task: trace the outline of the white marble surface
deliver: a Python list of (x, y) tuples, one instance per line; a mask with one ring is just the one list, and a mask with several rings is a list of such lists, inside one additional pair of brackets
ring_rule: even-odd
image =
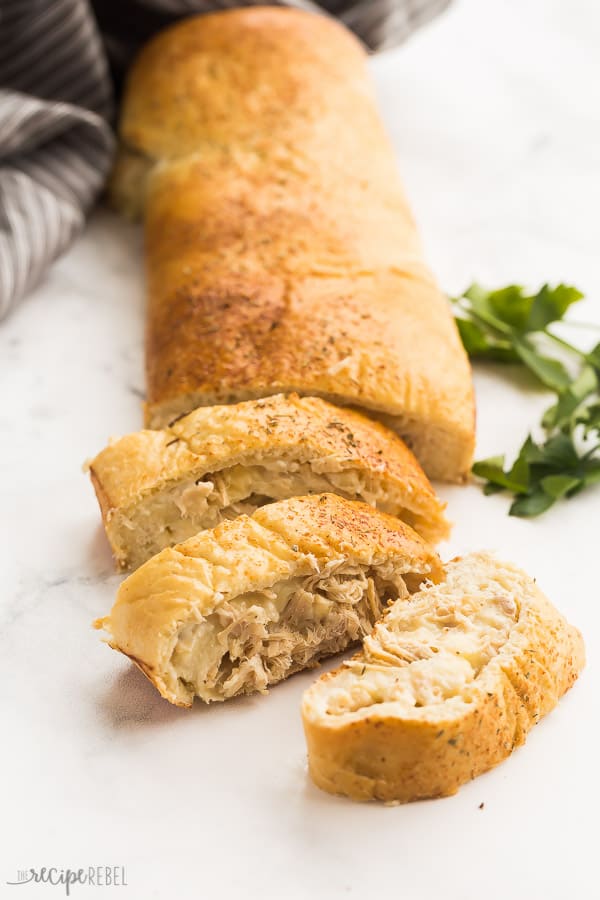
[[(488, 546), (526, 566), (586, 635), (590, 663), (580, 683), (509, 761), (446, 800), (401, 807), (357, 806), (319, 792), (307, 779), (298, 703), (312, 675), (296, 677), (267, 697), (186, 712), (169, 707), (134, 668), (103, 645), (89, 622), (109, 609), (117, 584), (90, 487), (80, 470), (82, 461), (109, 437), (139, 426), (142, 387), (142, 295), (139, 233), (106, 213), (99, 213), (74, 249), (54, 269), (46, 281), (0, 329), (2, 572), (0, 655), (2, 815), (1, 896), (61, 896), (61, 887), (5, 887), (21, 867), (125, 865), (129, 887), (118, 889), (131, 898), (334, 897), (470, 900), (597, 898), (598, 722), (600, 623), (597, 571), (600, 490), (561, 506), (536, 523), (508, 519), (505, 498), (484, 498), (475, 487), (443, 490), (457, 524), (447, 553)], [(567, 279), (582, 287), (590, 298), (575, 315), (600, 324), (600, 175), (600, 7), (589, 0), (568, 3), (547, 0), (465, 0), (405, 47), (372, 62), (380, 97), (432, 262), (444, 286), (454, 291), (475, 278), (490, 284)], [(478, 371), (479, 455), (516, 448), (547, 398), (489, 371)], [(72, 897), (96, 891), (75, 887)]]

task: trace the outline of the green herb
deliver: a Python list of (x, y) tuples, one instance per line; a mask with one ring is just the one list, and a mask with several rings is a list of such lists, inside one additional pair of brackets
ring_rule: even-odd
[(514, 516), (533, 517), (541, 514), (562, 498), (569, 498), (600, 481), (600, 343), (587, 353), (552, 332), (551, 325), (562, 320), (571, 305), (582, 299), (582, 293), (573, 287), (561, 284), (555, 287), (545, 285), (536, 293), (528, 293), (522, 286), (512, 285), (493, 292), (474, 284), (462, 296), (452, 299), (459, 333), (470, 358), (523, 365), (542, 385), (556, 394), (555, 400), (543, 415), (537, 440), (528, 435), (513, 464), (508, 466), (503, 455), (475, 462), (472, 472), (484, 481), (483, 490), (486, 495), (508, 490), (515, 497), (509, 511)]

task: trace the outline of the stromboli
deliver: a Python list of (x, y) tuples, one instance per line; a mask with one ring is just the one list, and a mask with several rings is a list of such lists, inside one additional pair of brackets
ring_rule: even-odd
[(474, 445), (473, 400), (469, 366), (447, 304), (423, 260), (416, 229), (397, 175), (395, 157), (375, 107), (361, 46), (346, 30), (326, 18), (288, 9), (258, 7), (192, 18), (162, 32), (142, 51), (129, 76), (120, 124), (121, 149), (110, 187), (114, 204), (132, 214), (144, 213), (149, 301), (147, 335), (147, 424), (155, 428), (200, 405), (232, 402), (291, 390), (358, 407), (386, 421), (407, 440), (430, 477), (461, 481), (469, 470)]

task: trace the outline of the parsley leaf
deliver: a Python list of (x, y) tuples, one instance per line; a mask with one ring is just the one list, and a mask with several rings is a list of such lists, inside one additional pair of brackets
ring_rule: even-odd
[(581, 484), (582, 479), (567, 475), (549, 475), (542, 479), (540, 483), (543, 492), (555, 500), (567, 495)]
[(524, 456), (520, 455), (511, 469), (504, 471), (504, 456), (493, 457), (475, 463), (472, 470), (475, 475), (486, 480), (499, 488), (509, 490), (514, 493), (525, 493), (528, 487), (529, 477), (529, 466)]
[[(523, 363), (543, 385), (557, 391), (565, 388), (572, 378), (562, 361), (551, 354), (558, 339), (547, 330), (548, 325), (561, 319), (568, 308), (584, 296), (576, 288), (562, 284), (552, 287), (545, 285), (535, 294), (527, 293), (522, 286), (512, 285), (499, 290), (489, 291), (474, 283), (460, 297), (452, 299), (458, 328), (466, 350), (470, 356), (498, 361)], [(594, 360), (600, 368), (600, 343), (594, 352)], [(580, 356), (580, 350), (568, 348)]]
[(550, 324), (561, 319), (572, 304), (581, 300), (584, 296), (579, 290), (571, 286), (560, 284), (553, 288), (545, 284), (535, 296), (530, 310), (527, 330), (534, 331), (543, 331)]
[(563, 284), (552, 287), (546, 283), (535, 293), (528, 293), (521, 285), (511, 285), (492, 292), (474, 283), (459, 297), (452, 299), (459, 333), (469, 357), (522, 364), (542, 386), (555, 393), (555, 402), (544, 412), (538, 441), (528, 435), (511, 467), (507, 466), (503, 455), (475, 462), (472, 472), (483, 481), (483, 490), (486, 495), (508, 490), (514, 498), (508, 514), (521, 517), (535, 517), (546, 511), (558, 500), (572, 497), (593, 484), (600, 483), (600, 343), (587, 353), (552, 333), (548, 327), (561, 320), (572, 305), (584, 296), (577, 288)]
[(584, 436), (587, 437), (591, 432), (596, 431), (600, 432), (600, 401), (593, 401), (580, 412), (577, 412), (575, 419), (575, 424), (581, 424)]
[(510, 341), (499, 337), (492, 337), (478, 322), (468, 319), (458, 318), (456, 322), (462, 342), (467, 352), (470, 357), (484, 357), (502, 362), (518, 362), (518, 357), (512, 346)]
[(503, 322), (515, 329), (521, 331), (528, 331), (528, 322), (533, 299), (525, 294), (522, 287), (516, 285), (512, 285), (502, 289), (489, 292), (487, 296), (487, 301), (495, 316)]
[(509, 510), (509, 515), (519, 517), (534, 517), (544, 512), (554, 504), (554, 498), (546, 493), (542, 490), (535, 490), (527, 495), (514, 500)]
[(568, 371), (562, 362), (542, 354), (525, 338), (515, 335), (513, 340), (516, 353), (521, 360), (543, 385), (555, 391), (563, 391), (568, 387), (571, 379)]
[(598, 390), (598, 378), (593, 368), (586, 365), (575, 379), (560, 392), (557, 402), (545, 412), (542, 423), (546, 429), (568, 426), (569, 421), (576, 412), (583, 416), (587, 410), (582, 408)]
[(585, 356), (589, 364), (594, 370), (599, 377), (600, 375), (600, 342)]

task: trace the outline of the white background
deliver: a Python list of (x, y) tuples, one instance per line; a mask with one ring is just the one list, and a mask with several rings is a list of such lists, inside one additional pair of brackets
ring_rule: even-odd
[[(101, 212), (72, 251), (55, 267), (44, 284), (0, 328), (2, 565), (0, 656), (2, 815), (0, 894), (7, 897), (61, 896), (61, 887), (5, 887), (21, 867), (124, 865), (129, 886), (119, 891), (130, 898), (331, 897), (468, 900), (597, 898), (598, 786), (600, 489), (564, 504), (534, 522), (508, 519), (505, 497), (484, 498), (476, 487), (441, 489), (457, 527), (444, 555), (485, 546), (523, 565), (586, 635), (589, 663), (580, 683), (509, 761), (463, 788), (455, 798), (391, 808), (355, 804), (320, 793), (308, 780), (298, 703), (313, 674), (296, 677), (264, 696), (186, 712), (169, 706), (125, 659), (105, 648), (89, 622), (109, 610), (117, 584), (92, 491), (79, 467), (113, 435), (137, 428), (141, 421), (143, 299), (139, 232)], [(424, 238), (428, 257), (446, 290), (461, 290), (474, 278), (493, 286), (517, 280), (535, 286), (546, 280), (574, 282), (590, 297), (571, 316), (600, 324), (600, 6), (592, 0), (464, 0), (402, 48), (372, 61), (379, 97)], [(519, 379), (492, 367), (477, 370), (479, 456), (516, 449), (548, 399)], [(73, 888), (72, 896), (93, 895), (98, 889)]]

